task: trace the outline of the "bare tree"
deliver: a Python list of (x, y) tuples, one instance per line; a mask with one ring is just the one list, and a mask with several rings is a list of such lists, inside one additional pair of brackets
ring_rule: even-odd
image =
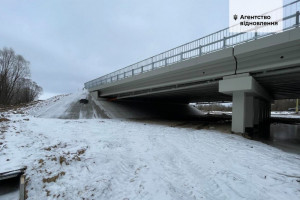
[(18, 95), (13, 99), (13, 103), (15, 104), (24, 103), (30, 102), (36, 100), (38, 96), (42, 93), (42, 88), (35, 83), (37, 82), (34, 82), (30, 79), (22, 79), (18, 86), (17, 85), (18, 91)]
[[(3, 50), (0, 50), (0, 104), (6, 105), (19, 103), (22, 102), (28, 102), (34, 100), (35, 97), (41, 93), (41, 88), (34, 82), (29, 79), (30, 77), (29, 62), (24, 59), (21, 55), (16, 55), (13, 49), (3, 48)], [(27, 89), (28, 97), (25, 99), (21, 100), (22, 95)]]
[(296, 100), (294, 99), (287, 99), (283, 100), (275, 100), (273, 105), (272, 103), (272, 108), (271, 106), (272, 111), (286, 111), (290, 108), (295, 108), (296, 104)]

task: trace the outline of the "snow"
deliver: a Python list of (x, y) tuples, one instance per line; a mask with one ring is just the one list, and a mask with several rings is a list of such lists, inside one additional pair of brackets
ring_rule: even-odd
[(19, 190), (17, 190), (13, 191), (13, 192), (2, 195), (0, 195), (0, 200), (15, 200), (19, 198)]
[(232, 115), (232, 112), (228, 111), (206, 111), (206, 114), (221, 115)]
[(86, 98), (87, 94), (87, 91), (82, 92), (80, 91), (75, 93), (71, 94), (55, 96), (36, 106), (35, 105), (35, 109), (30, 109), (29, 113), (36, 116), (40, 117), (49, 118), (59, 118), (69, 114), (69, 110), (68, 110), (72, 105), (73, 104), (77, 102), (82, 98)]
[[(300, 118), (300, 114), (295, 114), (295, 112), (283, 111), (272, 111), (271, 113), (271, 117), (282, 118)], [(207, 111), (205, 112), (206, 114), (210, 113), (208, 114), (221, 115), (232, 115), (232, 112), (222, 111), (211, 111), (207, 112)]]
[(272, 113), (271, 111), (271, 115), (272, 117), (283, 118), (300, 118), (300, 114), (295, 114), (295, 112), (281, 111), (273, 111)]
[[(0, 123), (0, 172), (6, 171), (27, 166), (26, 179), (29, 199), (119, 199), (123, 200), (144, 199), (159, 199), (163, 200), (184, 199), (287, 199), (291, 200), (300, 198), (300, 155), (287, 153), (263, 143), (246, 139), (237, 135), (221, 133), (213, 130), (182, 128), (117, 119), (56, 119), (52, 117), (58, 113), (62, 114), (68, 105), (82, 97), (83, 93), (78, 93), (54, 98), (31, 107), (24, 112), (13, 112), (1, 113), (12, 121)], [(44, 113), (43, 118), (35, 117), (35, 113)]]

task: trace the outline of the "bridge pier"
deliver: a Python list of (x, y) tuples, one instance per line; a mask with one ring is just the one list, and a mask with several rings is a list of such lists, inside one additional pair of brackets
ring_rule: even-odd
[(247, 73), (242, 74), (224, 77), (219, 83), (219, 92), (227, 94), (232, 95), (232, 131), (236, 133), (246, 133), (252, 136), (255, 132), (259, 132), (262, 136), (267, 137), (269, 134), (269, 126), (270, 112), (271, 98), (264, 88), (259, 85), (254, 78)]

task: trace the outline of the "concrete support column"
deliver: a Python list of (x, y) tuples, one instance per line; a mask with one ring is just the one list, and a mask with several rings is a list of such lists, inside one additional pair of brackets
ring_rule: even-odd
[(247, 132), (251, 136), (255, 131), (255, 129), (262, 130), (266, 130), (266, 133), (269, 128), (270, 108), (270, 101), (271, 99), (268, 93), (257, 83), (255, 79), (248, 74), (241, 74), (222, 78), (224, 79), (219, 82), (219, 92), (227, 94), (232, 95), (233, 102), (232, 121), (232, 131), (238, 133), (243, 133)]
[(245, 104), (246, 108), (245, 125), (245, 128), (253, 128), (254, 122), (254, 97), (252, 96), (246, 95), (246, 100)]
[[(246, 106), (245, 107), (246, 99), (246, 94), (243, 92), (235, 92), (233, 93), (233, 97), (232, 104), (233, 102), (232, 113), (232, 131), (235, 132), (244, 132), (245, 130), (245, 124)], [(234, 122), (236, 123), (233, 123)]]
[(266, 138), (268, 138), (270, 133), (270, 119), (271, 109), (271, 105), (270, 101), (262, 100), (260, 100), (261, 104), (260, 111), (261, 109), (261, 113), (259, 126), (258, 131), (260, 136)]
[(258, 118), (259, 122), (258, 126), (258, 130), (260, 133), (263, 128), (263, 124), (264, 112), (264, 106), (263, 101), (259, 100), (259, 114)]
[(96, 99), (100, 98), (99, 97), (99, 91), (93, 91), (95, 92), (90, 92), (90, 95), (94, 97)]
[(253, 96), (249, 96), (244, 92), (233, 92), (233, 98), (232, 123), (232, 130), (233, 132), (237, 132), (244, 133), (246, 128), (253, 128), (254, 112), (254, 100)]
[(259, 124), (259, 120), (260, 104), (260, 100), (258, 98), (254, 98), (254, 119), (253, 123), (254, 125), (254, 129), (256, 126), (257, 128)]

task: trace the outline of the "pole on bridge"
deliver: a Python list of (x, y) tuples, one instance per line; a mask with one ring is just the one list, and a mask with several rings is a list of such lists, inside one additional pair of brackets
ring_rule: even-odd
[(299, 112), (299, 99), (297, 99), (296, 102), (296, 109), (295, 110), (297, 115)]
[(153, 58), (152, 56), (151, 61), (152, 70), (154, 70), (154, 65)]
[(258, 34), (257, 29), (255, 29), (255, 40), (257, 40)]
[(298, 10), (296, 13), (296, 26), (299, 26), (299, 24), (300, 12)]
[(224, 37), (223, 40), (223, 49), (227, 48), (226, 47), (226, 37)]

